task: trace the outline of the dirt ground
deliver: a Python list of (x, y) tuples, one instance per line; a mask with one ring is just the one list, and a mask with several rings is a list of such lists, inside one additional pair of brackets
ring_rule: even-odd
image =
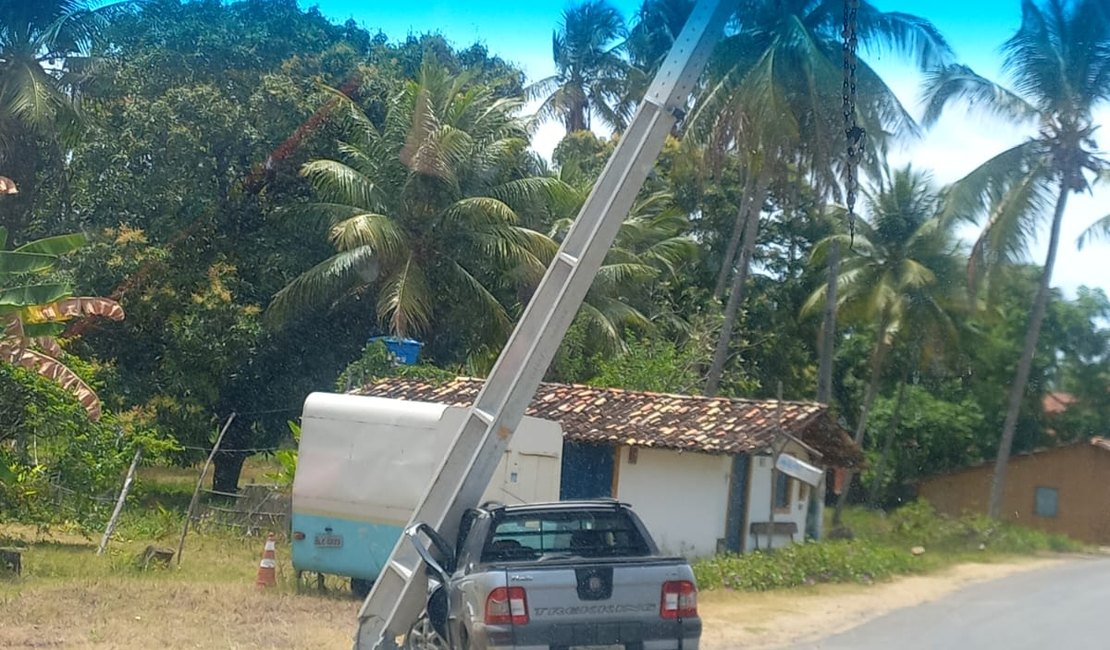
[(108, 579), (27, 589), (13, 598), (0, 597), (0, 647), (17, 649), (60, 648), (87, 650), (172, 648), (177, 649), (350, 648), (358, 604), (354, 599), (298, 595), (293, 593), (258, 593), (252, 585), (204, 584), (118, 579)]
[[(190, 536), (182, 564), (143, 572), (134, 568), (133, 559), (146, 545), (138, 540), (113, 544), (109, 553), (97, 558), (95, 541), (77, 535), (53, 533), (49, 540), (33, 543), (23, 557), (23, 576), (18, 579), (0, 579), (0, 648), (72, 648), (80, 650), (191, 648), (250, 650), (269, 648), (350, 648), (358, 605), (341, 580), (331, 579), (325, 594), (308, 588), (297, 591), (286, 545), (280, 544), (277, 567), (279, 586), (260, 593), (254, 585), (263, 540)], [(0, 532), (30, 544), (35, 537), (30, 529), (8, 526)], [(175, 547), (176, 539), (160, 544)]]
[(890, 582), (870, 586), (848, 585), (822, 585), (812, 588), (761, 593), (746, 593), (717, 591), (700, 594), (699, 609), (703, 618), (704, 627), (701, 647), (706, 650), (747, 649), (770, 649), (815, 639), (845, 631), (893, 610), (933, 601), (970, 584), (996, 579), (1015, 573), (1043, 567), (1064, 560), (1028, 558), (989, 564), (961, 564), (931, 575), (900, 578)]
[[(72, 648), (82, 650), (104, 650), (120, 648), (225, 648), (238, 650), (276, 648), (350, 648), (358, 603), (335, 584), (329, 593), (297, 592), (289, 584), (260, 594), (248, 580), (179, 579), (165, 575), (92, 576), (75, 579), (24, 579), (17, 589), (0, 589), (0, 647), (20, 649), (41, 648)], [(873, 586), (827, 586), (761, 594), (717, 592), (703, 592), (700, 607), (705, 623), (703, 647), (712, 650), (731, 648), (771, 648), (844, 630), (893, 609), (930, 601), (968, 584), (1035, 568), (1057, 560), (1026, 560), (1003, 563), (961, 565), (934, 575), (908, 578)]]

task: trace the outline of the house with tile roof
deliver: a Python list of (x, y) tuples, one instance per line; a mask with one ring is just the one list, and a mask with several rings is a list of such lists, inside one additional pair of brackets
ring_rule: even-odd
[[(542, 383), (525, 415), (554, 422), (562, 428), (563, 440), (559, 494), (562, 499), (613, 497), (629, 503), (639, 513), (665, 551), (693, 557), (784, 545), (820, 534), (824, 469), (856, 467), (861, 461), (861, 453), (823, 404), (808, 402), (741, 399), (665, 394), (586, 386)], [(471, 405), (482, 386), (481, 379), (461, 378), (439, 384), (412, 378), (388, 378), (352, 391), (356, 394), (461, 407)]]

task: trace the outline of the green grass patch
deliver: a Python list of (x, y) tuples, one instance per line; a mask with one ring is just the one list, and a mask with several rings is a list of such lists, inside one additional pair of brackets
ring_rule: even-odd
[[(250, 584), (256, 572), (267, 529), (254, 536), (207, 519), (193, 522), (186, 542), (182, 566), (175, 559), (170, 569), (138, 569), (136, 559), (148, 545), (176, 550), (200, 467), (141, 467), (105, 554), (96, 557), (95, 553), (103, 527), (89, 528), (70, 522), (43, 527), (10, 522), (0, 523), (0, 545), (23, 549), (23, 584), (40, 580), (95, 580), (116, 576), (132, 576), (147, 580), (179, 579)], [(277, 466), (271, 458), (251, 458), (245, 463), (241, 486), (260, 481)], [(293, 574), (284, 530), (272, 530), (278, 537), (280, 569), (289, 576)], [(225, 500), (202, 492), (198, 503), (220, 502)], [(20, 582), (0, 580), (0, 592), (19, 586)], [(204, 486), (211, 487), (211, 469)]]
[[(996, 521), (981, 515), (952, 518), (939, 514), (926, 502), (914, 502), (889, 514), (859, 509), (845, 511), (845, 522), (855, 537), (849, 540), (830, 540), (797, 544), (770, 552), (758, 551), (743, 555), (726, 555), (695, 562), (694, 571), (700, 588), (760, 591), (824, 583), (869, 583), (897, 576), (932, 571), (958, 562), (975, 561), (989, 562), (1003, 557), (1051, 552), (1077, 552), (1085, 550), (1082, 545), (1066, 537)], [(924, 555), (914, 555), (912, 549), (919, 546), (925, 549)]]
[[(23, 549), (23, 574), (20, 580), (0, 581), (0, 593), (45, 580), (94, 580), (118, 577), (155, 581), (169, 580), (194, 582), (253, 584), (264, 545), (264, 536), (247, 536), (218, 531), (190, 532), (185, 545), (181, 564), (174, 558), (169, 567), (153, 566), (143, 571), (137, 560), (148, 545), (177, 550), (181, 530), (178, 526), (160, 535), (142, 536), (135, 529), (115, 536), (102, 556), (95, 555), (99, 537), (52, 531), (46, 536), (37, 535), (33, 530), (21, 527), (0, 526), (0, 539), (8, 545)], [(293, 574), (287, 541), (279, 538), (277, 555), (279, 576), (291, 587)]]
[(844, 583), (849, 582), (868, 583), (895, 575), (920, 571), (923, 567), (923, 559), (901, 550), (864, 541), (854, 540), (802, 543), (769, 552), (758, 551), (743, 555), (722, 556), (696, 563), (693, 568), (700, 589), (724, 588), (748, 591), (761, 591), (820, 583)]
[(987, 552), (999, 554), (1026, 554), (1042, 552), (1078, 552), (1085, 549), (1083, 545), (1063, 535), (1049, 533), (995, 520), (980, 514), (970, 514), (957, 518), (939, 514), (926, 501), (916, 501), (887, 514), (878, 511), (848, 510), (844, 520), (857, 539), (902, 547), (923, 546), (931, 552), (958, 554), (973, 552)]

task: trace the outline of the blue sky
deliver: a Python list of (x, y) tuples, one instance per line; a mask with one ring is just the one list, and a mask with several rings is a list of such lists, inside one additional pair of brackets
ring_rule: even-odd
[[(459, 45), (481, 42), (494, 52), (520, 65), (531, 75), (544, 75), (551, 71), (551, 35), (568, 3), (564, 0), (527, 0), (510, 2), (490, 0), (429, 0), (403, 5), (372, 0), (318, 0), (311, 2), (301, 1), (302, 6), (316, 6), (326, 15), (338, 20), (353, 19), (371, 31), (381, 30), (393, 39), (403, 38), (410, 33), (440, 32)], [(1018, 0), (999, 0), (915, 2), (911, 0), (881, 0), (875, 3), (880, 9), (914, 13), (931, 19), (955, 46), (961, 59), (973, 65), (984, 62), (991, 69), (999, 44), (1018, 26), (1020, 15)], [(611, 0), (627, 16), (632, 16), (640, 0)], [(965, 11), (968, 6), (977, 7), (973, 16)]]
[[(394, 41), (411, 34), (438, 32), (460, 48), (479, 41), (492, 53), (520, 66), (532, 80), (552, 74), (551, 37), (569, 3), (565, 0), (518, 0), (510, 2), (487, 0), (425, 0), (404, 4), (379, 0), (300, 0), (303, 7), (317, 6), (323, 14), (337, 21), (352, 19), (372, 32), (380, 30)], [(960, 60), (985, 76), (1002, 80), (1000, 46), (1018, 27), (1020, 20), (1020, 0), (936, 0), (929, 2), (909, 0), (872, 0), (880, 9), (912, 13), (930, 19), (950, 42)], [(908, 144), (891, 155), (892, 165), (910, 163), (931, 169), (938, 183), (953, 182), (988, 158), (1020, 142), (1029, 135), (981, 117), (951, 111), (920, 140)], [(1054, 282), (1071, 294), (1080, 285), (1099, 286), (1110, 294), (1110, 242), (1077, 251), (1074, 242), (1082, 230), (1099, 217), (1110, 212), (1110, 189), (1101, 189), (1092, 196), (1079, 195), (1070, 200)], [(915, 116), (919, 113), (918, 94), (920, 75), (911, 67), (891, 57), (870, 53), (867, 58)], [(533, 145), (541, 154), (548, 155), (563, 133), (559, 125), (552, 123), (540, 128)], [(640, 0), (610, 0), (630, 18)], [(1043, 262), (1047, 233), (1030, 253), (1035, 260)], [(1103, 110), (1096, 116), (1101, 124), (1110, 121), (1110, 110)]]

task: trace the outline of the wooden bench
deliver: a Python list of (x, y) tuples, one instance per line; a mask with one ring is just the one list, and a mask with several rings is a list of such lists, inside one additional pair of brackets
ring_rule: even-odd
[(773, 527), (770, 522), (753, 522), (750, 526), (750, 533), (755, 537), (756, 549), (760, 549), (759, 538), (761, 534), (768, 538), (768, 548), (773, 547), (773, 536), (782, 535), (789, 535), (792, 543), (795, 541), (795, 536), (798, 532), (798, 527), (796, 523), (792, 521), (786, 521), (782, 522), (774, 522)]

